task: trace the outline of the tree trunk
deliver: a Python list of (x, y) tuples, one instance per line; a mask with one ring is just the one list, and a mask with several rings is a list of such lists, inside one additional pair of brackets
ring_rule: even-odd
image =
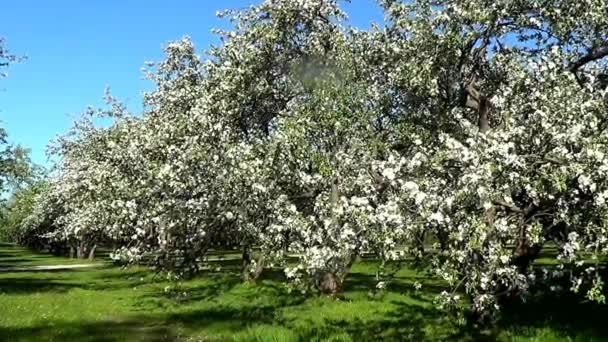
[[(513, 257), (512, 264), (518, 267), (519, 271), (523, 273), (527, 271), (532, 262), (538, 257), (543, 246), (539, 244), (533, 244), (528, 240), (527, 235), (527, 227), (525, 223), (522, 218), (518, 240), (516, 244)], [(532, 208), (531, 206), (528, 208)]]
[(478, 112), (478, 120), (477, 124), (480, 132), (485, 133), (490, 130), (489, 116), (492, 108), (492, 104), (486, 96), (480, 91), (475, 87), (475, 82), (471, 81), (466, 84), (464, 88), (466, 96), (465, 99), (465, 106), (474, 110)]
[(350, 256), (341, 275), (337, 272), (325, 271), (319, 272), (317, 276), (317, 287), (322, 293), (327, 294), (332, 296), (336, 296), (342, 292), (345, 279), (349, 272), (352, 266), (357, 260), (359, 256), (359, 249), (357, 248)]
[(92, 247), (88, 245), (87, 246), (87, 242), (81, 241), (77, 249), (77, 258), (80, 259), (84, 259), (91, 258), (91, 253), (93, 253), (93, 258), (96, 246)]
[(529, 267), (539, 255), (542, 248), (541, 244), (535, 244), (531, 245), (526, 239), (522, 239), (518, 241), (515, 249), (512, 264), (518, 267), (519, 271), (523, 273), (527, 271)]
[(93, 245), (93, 246), (89, 251), (88, 256), (88, 260), (93, 260), (95, 256), (95, 253), (97, 245)]
[(252, 261), (252, 252), (251, 247), (248, 243), (243, 246), (242, 261), (241, 274), (241, 278), (244, 282), (248, 282), (251, 280), (251, 276), (249, 271)]
[(439, 229), (441, 230), (437, 231), (437, 235), (436, 235), (440, 245), (440, 248), (443, 250), (448, 250), (449, 248), (449, 233), (444, 230)]
[(251, 267), (254, 260), (253, 253), (252, 249), (250, 245), (244, 245), (243, 248), (242, 264), (241, 273), (241, 279), (246, 282), (257, 281), (262, 274), (264, 270), (264, 266), (265, 262), (263, 254), (261, 255), (255, 260), (256, 264), (255, 268), (252, 272)]
[(422, 231), (416, 234), (416, 247), (420, 255), (420, 257), (424, 257), (425, 253), (426, 253), (425, 246), (426, 235), (426, 231)]
[(322, 272), (319, 276), (317, 287), (322, 293), (334, 296), (342, 291), (342, 279), (334, 273), (330, 272)]
[(263, 255), (260, 255), (256, 261), (256, 267), (253, 273), (252, 275), (251, 273), (251, 278), (255, 281), (257, 281), (260, 277), (262, 274), (264, 270), (265, 262)]

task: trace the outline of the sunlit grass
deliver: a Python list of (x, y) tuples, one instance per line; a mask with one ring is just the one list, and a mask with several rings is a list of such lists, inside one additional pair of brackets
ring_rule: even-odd
[[(344, 296), (338, 299), (303, 294), (297, 291), (290, 291), (279, 278), (280, 272), (269, 273), (258, 284), (244, 284), (239, 281), (236, 263), (225, 262), (221, 272), (206, 272), (196, 279), (183, 282), (178, 286), (143, 268), (122, 269), (108, 266), (92, 269), (49, 272), (0, 272), (0, 341), (302, 341), (404, 341), (443, 340), (463, 341), (480, 339), (470, 328), (457, 325), (452, 316), (436, 310), (432, 303), (434, 294), (441, 289), (441, 284), (410, 269), (401, 269), (383, 293), (375, 293), (374, 263), (370, 261), (356, 264), (347, 282)], [(523, 341), (606, 340), (608, 330), (589, 317), (605, 317), (606, 310), (598, 306), (581, 306), (573, 302), (565, 302), (563, 307), (551, 305), (540, 308), (533, 305), (518, 308), (499, 325), (494, 335), (484, 335), (488, 340)], [(0, 264), (51, 264), (70, 260), (37, 255), (25, 250), (3, 245), (0, 249)], [(416, 280), (426, 285), (421, 291), (416, 291), (413, 286)], [(563, 325), (570, 312), (571, 326)]]
[(48, 254), (35, 253), (26, 248), (4, 243), (0, 243), (0, 268), (14, 266), (37, 266), (62, 264), (62, 265), (98, 263), (103, 262), (99, 260), (91, 261), (84, 259), (73, 259), (61, 257), (58, 257)]

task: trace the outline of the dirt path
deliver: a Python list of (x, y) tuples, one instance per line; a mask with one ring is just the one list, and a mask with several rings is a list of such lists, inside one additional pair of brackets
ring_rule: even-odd
[(0, 266), (0, 272), (19, 272), (42, 271), (51, 271), (62, 270), (79, 269), (86, 268), (99, 267), (104, 264), (72, 264), (70, 265), (48, 265), (26, 266)]

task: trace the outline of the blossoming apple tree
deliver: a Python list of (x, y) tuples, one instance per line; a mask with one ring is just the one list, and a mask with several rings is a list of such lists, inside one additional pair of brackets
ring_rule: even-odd
[[(131, 262), (146, 261), (179, 275), (195, 272), (203, 265), (210, 250), (216, 248), (242, 248), (244, 279), (257, 278), (265, 267), (280, 266), (292, 282), (333, 294), (339, 293), (352, 264), (365, 252), (386, 261), (417, 258), (450, 287), (437, 302), (446, 307), (468, 303), (482, 318), (497, 311), (504, 297), (527, 296), (539, 280), (557, 276), (568, 276), (571, 290), (597, 301), (604, 301), (601, 257), (608, 252), (606, 159), (608, 22), (605, 1), (380, 0), (387, 21), (366, 31), (349, 27), (336, 0), (269, 0), (245, 10), (221, 13), (233, 20), (233, 30), (219, 32), (223, 44), (210, 50), (204, 62), (188, 38), (167, 45), (165, 61), (149, 67), (155, 90), (146, 94), (144, 114), (131, 117), (117, 101), (110, 101), (111, 126), (102, 128), (91, 124), (77, 126), (77, 135), (59, 144), (62, 157), (52, 191), (62, 199), (56, 236), (77, 241), (108, 239), (120, 245), (114, 257)], [(557, 271), (547, 274), (533, 262), (548, 245), (558, 248)], [(296, 257), (297, 263), (286, 263), (289, 255)]]

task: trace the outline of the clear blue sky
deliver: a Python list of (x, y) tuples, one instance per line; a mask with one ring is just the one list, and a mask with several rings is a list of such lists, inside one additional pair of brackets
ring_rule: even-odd
[[(228, 23), (215, 17), (216, 11), (228, 8), (239, 8), (260, 2), (258, 0), (69, 0), (41, 1), (37, 0), (4, 1), (0, 13), (0, 37), (6, 37), (10, 52), (28, 56), (27, 62), (9, 67), (9, 78), (0, 80), (0, 120), (9, 133), (12, 142), (19, 143), (31, 149), (33, 161), (46, 165), (46, 146), (50, 139), (67, 131), (76, 117), (90, 105), (99, 106), (103, 104), (102, 97), (106, 86), (111, 87), (113, 95), (125, 100), (133, 112), (141, 109), (141, 92), (150, 88), (150, 84), (142, 79), (141, 68), (145, 61), (156, 61), (162, 58), (161, 47), (169, 41), (189, 34), (201, 52), (218, 41), (210, 31), (213, 27), (226, 27)], [(352, 0), (351, 4), (344, 4), (353, 25), (367, 28), (372, 21), (378, 22), (382, 19), (380, 11), (374, 0)]]

